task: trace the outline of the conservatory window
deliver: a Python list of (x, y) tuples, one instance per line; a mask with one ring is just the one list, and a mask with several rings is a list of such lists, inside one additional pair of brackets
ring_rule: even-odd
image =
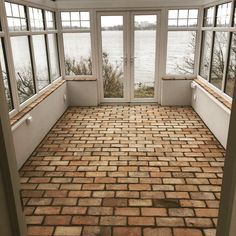
[(215, 32), (214, 42), (213, 49), (212, 68), (211, 67), (210, 81), (213, 85), (220, 89), (222, 88), (222, 84), (224, 71), (224, 67), (226, 63), (226, 51), (227, 47), (228, 33), (226, 32)]
[(226, 82), (226, 86), (225, 91), (229, 96), (233, 97), (233, 93), (236, 76), (236, 34), (234, 31), (231, 36), (231, 45), (230, 49), (229, 62), (227, 71)]
[[(24, 102), (35, 94), (35, 87), (34, 83), (32, 67), (30, 51), (29, 44), (29, 40), (28, 36), (18, 36), (14, 37), (11, 37), (11, 42), (12, 50), (14, 57), (13, 56), (17, 83), (18, 95), (20, 104)], [(19, 50), (19, 48), (23, 49), (25, 50)]]
[(177, 10), (169, 10), (168, 13), (168, 26), (175, 27), (192, 27), (197, 26), (198, 18), (198, 10), (196, 9), (181, 9)]
[(33, 35), (32, 37), (33, 41), (34, 55), (36, 63), (36, 79), (37, 85), (39, 90), (41, 90), (49, 84), (49, 72), (47, 59), (46, 46), (45, 35)]
[(48, 34), (48, 46), (50, 62), (51, 76), (51, 80), (53, 81), (57, 79), (60, 75), (60, 69), (59, 60), (58, 49), (57, 38), (57, 34)]
[(216, 26), (229, 26), (230, 24), (231, 4), (232, 6), (231, 2), (227, 3), (226, 3), (218, 6), (217, 9), (216, 22)]
[(7, 68), (6, 57), (3, 42), (3, 38), (0, 38), (0, 60), (2, 72), (3, 79), (5, 90), (6, 97), (9, 111), (13, 110), (13, 105), (12, 96), (11, 92), (10, 85), (9, 77)]
[(201, 56), (200, 70), (200, 74), (204, 79), (208, 79), (209, 68), (210, 66), (211, 48), (212, 36), (212, 32), (210, 31), (203, 31), (202, 34), (202, 39)]
[(65, 59), (65, 75), (92, 75), (92, 68), (91, 43), (90, 20), (90, 16), (89, 12), (61, 12), (61, 17), (63, 32), (64, 51)]
[(43, 11), (42, 10), (37, 8), (33, 8), (29, 7), (30, 22), (31, 26), (31, 30), (44, 30), (43, 13)]
[(168, 17), (168, 36), (167, 51), (167, 55), (166, 74), (194, 74), (195, 57), (196, 37), (196, 33), (198, 21), (198, 9), (179, 9), (177, 10), (169, 10)]
[(22, 5), (6, 2), (5, 1), (5, 5), (6, 11), (7, 19), (9, 31), (26, 31), (27, 29), (27, 24), (25, 11), (25, 7)]
[(214, 7), (210, 7), (205, 9), (204, 10), (204, 25), (203, 23), (204, 27), (206, 27), (213, 26), (214, 22)]
[(56, 28), (55, 25), (55, 17), (53, 12), (49, 11), (45, 11), (46, 19), (46, 26), (48, 30), (51, 30)]
[(81, 12), (77, 11), (79, 12), (61, 12), (61, 16), (62, 28), (65, 29), (89, 29), (90, 27), (90, 16), (89, 12)]

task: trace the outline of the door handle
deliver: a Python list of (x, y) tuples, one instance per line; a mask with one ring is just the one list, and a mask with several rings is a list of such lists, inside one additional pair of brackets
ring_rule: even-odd
[(137, 57), (131, 57), (130, 60), (131, 63), (135, 63), (134, 62)]
[(121, 57), (121, 59), (123, 59), (125, 65), (127, 65), (128, 61), (127, 56), (125, 57)]

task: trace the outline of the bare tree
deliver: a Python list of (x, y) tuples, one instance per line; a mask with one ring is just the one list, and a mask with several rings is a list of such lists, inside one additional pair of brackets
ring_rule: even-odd
[[(178, 64), (178, 62), (176, 66), (176, 71), (177, 71), (181, 74), (193, 74), (194, 67), (195, 63), (194, 58), (193, 58), (189, 56), (185, 56), (182, 64)], [(191, 54), (195, 55), (196, 41), (196, 34), (194, 31), (191, 36), (191, 40), (189, 45), (188, 46), (190, 50)]]
[(22, 69), (21, 73), (19, 72), (17, 72), (17, 86), (20, 103), (24, 102), (25, 101), (30, 97), (35, 94), (35, 89), (34, 85), (32, 72), (31, 69)]

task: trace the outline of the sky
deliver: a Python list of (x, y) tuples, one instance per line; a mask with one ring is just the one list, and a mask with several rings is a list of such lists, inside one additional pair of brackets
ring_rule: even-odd
[[(123, 25), (123, 16), (118, 16), (118, 15), (116, 16), (101, 16), (101, 26), (104, 27), (109, 27), (119, 25)], [(135, 21), (140, 22), (142, 22), (147, 21), (151, 23), (155, 23), (156, 21), (156, 15), (136, 15), (135, 17)]]

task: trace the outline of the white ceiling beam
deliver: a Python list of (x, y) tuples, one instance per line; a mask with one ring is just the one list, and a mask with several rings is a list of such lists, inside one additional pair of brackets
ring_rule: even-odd
[(70, 9), (77, 8), (95, 8), (99, 9), (100, 8), (104, 9), (119, 8), (130, 8), (134, 7), (136, 8), (163, 7), (174, 7), (183, 6), (181, 7), (202, 6), (208, 4), (215, 1), (216, 0), (168, 0), (115, 0), (57, 0), (56, 2), (59, 9), (72, 8)]

